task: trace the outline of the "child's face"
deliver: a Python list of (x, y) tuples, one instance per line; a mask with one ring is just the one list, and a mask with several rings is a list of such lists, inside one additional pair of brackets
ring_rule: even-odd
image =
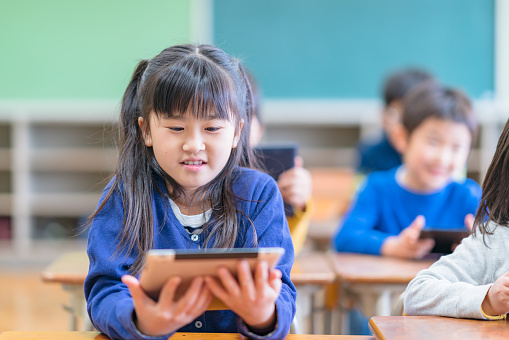
[(431, 117), (423, 121), (406, 139), (407, 140), (403, 148), (403, 158), (406, 169), (405, 184), (411, 189), (419, 191), (434, 191), (439, 190), (446, 186), (456, 171), (464, 167), (467, 159), (471, 143), (471, 133), (465, 124), (455, 122)]
[[(188, 194), (192, 194), (196, 189), (208, 183), (219, 174), (226, 164), (233, 148), (237, 147), (241, 125), (237, 132), (232, 122), (222, 119), (212, 119), (201, 120), (189, 114), (176, 118), (159, 118), (152, 112), (150, 118), (150, 132), (144, 136), (146, 146), (153, 147), (154, 154), (158, 163), (164, 171), (183, 187)], [(146, 131), (143, 119), (139, 117), (139, 124), (142, 131)]]
[(258, 145), (262, 138), (264, 133), (264, 128), (256, 117), (257, 116), (253, 116), (251, 123), (250, 137), (250, 141), (251, 147), (255, 147)]

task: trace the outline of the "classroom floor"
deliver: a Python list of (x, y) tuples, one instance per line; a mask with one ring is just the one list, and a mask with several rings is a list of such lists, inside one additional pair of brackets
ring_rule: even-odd
[(42, 282), (40, 277), (43, 267), (39, 268), (18, 269), (6, 268), (0, 267), (0, 333), (4, 331), (64, 331), (69, 330), (68, 314), (62, 307), (68, 303), (69, 295), (57, 284), (50, 284)]

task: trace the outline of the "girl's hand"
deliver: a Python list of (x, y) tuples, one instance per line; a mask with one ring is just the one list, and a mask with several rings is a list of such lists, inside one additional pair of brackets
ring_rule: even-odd
[(381, 251), (381, 255), (412, 259), (419, 259), (430, 252), (436, 242), (432, 239), (419, 239), (421, 231), (425, 224), (425, 218), (420, 214), (411, 224), (410, 226), (402, 230), (399, 235), (387, 237), (382, 246)]
[(212, 296), (202, 277), (196, 277), (183, 297), (179, 301), (174, 301), (174, 297), (181, 280), (177, 277), (173, 277), (166, 282), (161, 291), (158, 302), (147, 296), (141, 287), (139, 282), (135, 277), (128, 275), (124, 275), (121, 281), (127, 285), (131, 293), (133, 299), (136, 316), (134, 320), (137, 328), (141, 333), (150, 336), (157, 336), (169, 334), (188, 324), (205, 312), (211, 302)]
[(285, 202), (290, 204), (302, 211), (305, 210), (307, 201), (311, 198), (312, 184), (311, 175), (308, 170), (303, 168), (303, 162), (301, 157), (295, 157), (295, 167), (284, 172), (278, 177), (277, 184)]
[(484, 299), (481, 306), (483, 311), (487, 314), (494, 316), (509, 313), (509, 272), (507, 272), (497, 279), (489, 290)]
[(264, 260), (257, 263), (255, 268), (254, 277), (248, 264), (246, 261), (239, 261), (238, 268), (238, 282), (232, 274), (227, 268), (219, 268), (218, 275), (221, 284), (215, 279), (209, 276), (205, 277), (206, 283), (214, 295), (222, 301), (244, 321), (251, 329), (267, 329), (276, 322), (276, 315), (275, 302), (281, 290), (282, 284), (281, 279), (282, 275), (280, 271), (276, 269), (269, 270), (268, 265)]

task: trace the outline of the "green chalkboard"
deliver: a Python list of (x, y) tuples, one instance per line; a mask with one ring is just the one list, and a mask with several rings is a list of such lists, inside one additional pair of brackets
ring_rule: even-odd
[(141, 59), (151, 57), (170, 45), (189, 41), (190, 1), (151, 0), (147, 1), (121, 0), (98, 0), (76, 1), (46, 0), (0, 0), (0, 99), (120, 99), (137, 62)]
[(257, 77), (266, 98), (377, 98), (383, 78), (390, 72), (401, 67), (416, 66), (424, 67), (448, 84), (461, 87), (473, 97), (487, 96), (493, 91), (494, 49), (494, 0), (249, 0), (215, 0), (214, 5), (214, 42), (228, 52), (242, 59)]

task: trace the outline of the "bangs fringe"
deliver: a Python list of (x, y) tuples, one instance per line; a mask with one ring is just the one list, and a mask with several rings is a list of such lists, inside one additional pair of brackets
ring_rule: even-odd
[(239, 105), (233, 81), (226, 72), (210, 62), (206, 58), (188, 59), (182, 61), (178, 67), (165, 68), (153, 76), (151, 81), (146, 88), (149, 101), (145, 107), (150, 108), (158, 115), (166, 118), (179, 117), (191, 112), (198, 119), (220, 118), (230, 121), (234, 112), (238, 112)]

